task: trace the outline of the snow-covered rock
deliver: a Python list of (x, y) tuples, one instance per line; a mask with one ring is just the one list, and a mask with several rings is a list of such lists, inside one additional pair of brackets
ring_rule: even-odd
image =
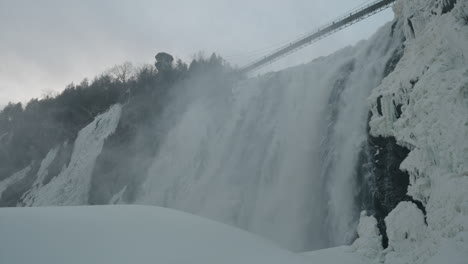
[(386, 262), (391, 263), (398, 263), (398, 261), (401, 257), (401, 255), (410, 255), (411, 262), (416, 262), (420, 258), (424, 258), (423, 254), (417, 250), (418, 244), (426, 239), (425, 232), (427, 227), (424, 221), (424, 216), (414, 203), (408, 202), (402, 202), (384, 219), (387, 227), (387, 233), (389, 241), (389, 246), (387, 249)]
[(406, 45), (403, 56), (395, 69), (373, 92), (369, 99), (371, 105), (372, 117), (370, 121), (371, 134), (375, 136), (394, 137), (399, 145), (407, 147), (411, 152), (399, 167), (410, 174), (409, 195), (423, 203), (427, 212), (427, 227), (424, 221), (423, 213), (413, 205), (406, 202), (399, 205), (386, 219), (390, 247), (385, 252), (385, 263), (430, 263), (450, 252), (449, 263), (467, 263), (468, 255), (468, 104), (468, 10), (466, 1), (438, 0), (425, 0), (405, 1), (401, 0), (396, 3), (394, 8), (397, 18), (405, 23)]
[(352, 248), (353, 250), (366, 257), (373, 260), (379, 258), (383, 249), (382, 246), (382, 238), (377, 227), (377, 220), (372, 216), (368, 216), (366, 211), (362, 211), (357, 231), (359, 238), (353, 243)]

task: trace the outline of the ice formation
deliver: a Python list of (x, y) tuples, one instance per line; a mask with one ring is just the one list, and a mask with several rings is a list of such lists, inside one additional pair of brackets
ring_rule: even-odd
[(110, 110), (105, 113), (100, 115), (92, 122), (80, 131), (75, 142), (71, 159), (67, 167), (65, 168), (48, 183), (46, 185), (42, 185), (44, 175), (47, 168), (55, 157), (57, 149), (51, 150), (42, 162), (37, 175), (37, 179), (32, 188), (24, 194), (23, 201), (24, 205), (31, 206), (73, 205), (83, 205), (87, 203), (90, 181), (95, 162), (102, 149), (105, 139), (115, 131), (120, 117), (121, 105), (115, 105)]
[(0, 196), (2, 195), (5, 190), (14, 184), (23, 179), (27, 176), (31, 169), (31, 166), (27, 166), (27, 167), (15, 173), (9, 177), (0, 182)]
[(396, 1), (394, 8), (397, 18), (405, 22), (406, 45), (403, 56), (396, 68), (372, 93), (369, 99), (371, 104), (372, 118), (370, 122), (371, 134), (375, 136), (395, 137), (399, 145), (406, 147), (411, 151), (399, 168), (408, 172), (410, 177), (409, 195), (423, 203), (427, 212), (426, 221), (417, 207), (406, 202), (399, 205), (385, 220), (387, 226), (390, 246), (383, 253), (381, 260), (387, 263), (435, 263), (436, 259), (445, 256), (450, 263), (466, 263), (468, 256), (468, 62), (468, 3), (464, 1), (440, 1), (432, 0)]
[(379, 257), (383, 249), (382, 246), (382, 237), (377, 227), (377, 221), (373, 216), (368, 216), (366, 211), (363, 211), (360, 218), (358, 228), (357, 226), (358, 237), (351, 247), (353, 250), (370, 259), (375, 259)]

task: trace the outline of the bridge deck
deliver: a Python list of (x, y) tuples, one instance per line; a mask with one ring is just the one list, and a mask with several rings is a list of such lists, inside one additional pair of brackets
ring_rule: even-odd
[(397, 0), (377, 0), (355, 11), (344, 17), (339, 18), (314, 32), (293, 42), (292, 43), (282, 47), (278, 50), (240, 69), (240, 73), (247, 73), (253, 71), (269, 64), (281, 58), (315, 42), (321, 39), (345, 28), (390, 7), (392, 3)]

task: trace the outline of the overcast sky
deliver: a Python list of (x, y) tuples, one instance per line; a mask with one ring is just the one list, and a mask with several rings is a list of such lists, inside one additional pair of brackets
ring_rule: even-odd
[[(260, 51), (268, 51), (290, 41), (343, 14), (367, 0), (192, 0), (55, 0), (0, 0), (0, 107), (10, 101), (26, 101), (34, 97), (39, 97), (46, 91), (59, 91), (72, 82), (78, 83), (85, 77), (92, 77), (114, 65), (129, 61), (135, 64), (153, 63), (155, 53), (165, 51), (188, 62), (199, 50), (208, 55), (215, 51), (232, 63), (241, 65), (263, 55)], [(279, 68), (309, 61), (318, 56), (326, 55), (336, 50), (371, 36), (377, 29), (394, 17), (390, 9), (357, 24), (309, 47), (300, 53), (278, 62), (273, 68)]]

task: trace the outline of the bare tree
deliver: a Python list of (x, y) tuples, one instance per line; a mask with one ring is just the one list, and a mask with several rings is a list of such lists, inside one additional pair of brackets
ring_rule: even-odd
[(132, 64), (132, 63), (128, 62), (128, 61), (120, 65), (116, 65), (107, 71), (110, 76), (123, 83), (125, 83), (131, 79), (134, 76), (135, 70)]

